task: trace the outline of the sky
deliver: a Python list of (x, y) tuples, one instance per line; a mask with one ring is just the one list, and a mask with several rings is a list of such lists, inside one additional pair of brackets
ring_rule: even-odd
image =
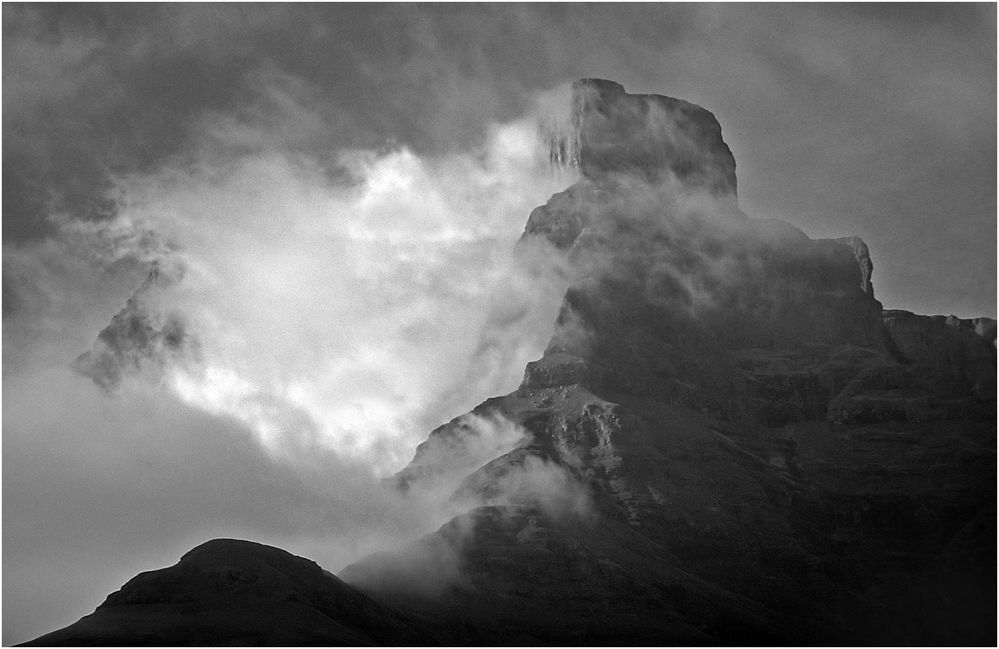
[[(572, 173), (551, 171), (536, 136), (536, 122), (563, 104), (566, 84), (581, 76), (614, 79), (631, 92), (664, 94), (696, 103), (715, 113), (736, 159), (740, 206), (749, 216), (785, 219), (813, 237), (861, 236), (871, 249), (875, 294), (886, 307), (963, 317), (996, 316), (996, 8), (989, 4), (871, 4), (191, 5), (3, 5), (3, 643), (13, 644), (75, 621), (139, 571), (170, 565), (192, 546), (214, 536), (236, 536), (279, 545), (332, 569), (435, 528), (450, 514), (429, 504), (403, 504), (378, 496), (377, 481), (404, 466), (430, 429), (519, 384), (525, 362), (541, 356), (557, 311), (561, 288), (554, 268), (514, 261), (512, 250), (532, 209), (573, 182)], [(145, 367), (110, 394), (69, 368), (140, 285), (154, 263), (180, 273), (160, 308), (183, 314), (200, 343), (170, 368)]]

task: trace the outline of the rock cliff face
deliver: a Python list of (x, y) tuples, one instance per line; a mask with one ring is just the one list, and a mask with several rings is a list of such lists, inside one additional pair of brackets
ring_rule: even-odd
[(935, 392), (959, 398), (969, 394), (994, 403), (996, 390), (995, 346), (996, 336), (996, 321), (990, 318), (960, 319), (953, 316), (922, 316), (899, 310), (888, 310), (883, 313), (883, 321), (899, 359), (932, 382), (932, 388)]
[(622, 174), (653, 182), (672, 176), (687, 186), (703, 189), (718, 197), (736, 196), (735, 160), (721, 136), (721, 126), (710, 112), (691, 103), (665, 96), (628, 94), (620, 84), (602, 79), (582, 79), (573, 84), (574, 103), (573, 112), (578, 164), (585, 179), (596, 180)]
[[(813, 240), (787, 223), (749, 218), (737, 208), (734, 160), (710, 112), (674, 98), (629, 94), (617, 83), (587, 78), (575, 84), (574, 132), (555, 142), (554, 161), (579, 165), (582, 179), (532, 212), (519, 246), (541, 248), (565, 259), (570, 283), (550, 342), (541, 359), (528, 364), (520, 388), (434, 430), (394, 483), (403, 492), (447, 483), (470, 510), (408, 548), (367, 558), (342, 572), (344, 582), (412, 618), (436, 620), (431, 641), (461, 644), (995, 644), (995, 321), (968, 321), (883, 310), (873, 291), (871, 258), (860, 239)], [(511, 421), (520, 433), (512, 439), (486, 440), (477, 421)]]

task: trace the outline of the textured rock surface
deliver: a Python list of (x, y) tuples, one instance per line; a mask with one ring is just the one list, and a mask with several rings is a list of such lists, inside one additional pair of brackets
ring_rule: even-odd
[(163, 312), (157, 300), (159, 291), (177, 281), (175, 275), (163, 271), (155, 264), (146, 279), (129, 300), (125, 306), (98, 335), (92, 349), (81, 354), (72, 364), (74, 370), (90, 378), (105, 390), (112, 391), (119, 386), (124, 376), (138, 373), (144, 370), (159, 371), (163, 365), (186, 355), (197, 355), (197, 341), (191, 337), (179, 315)]
[[(678, 99), (627, 94), (619, 84), (593, 79), (576, 83), (575, 141), (552, 158), (578, 163), (583, 179), (531, 212), (520, 247), (541, 243), (564, 259), (569, 285), (550, 343), (540, 359), (528, 364), (520, 387), (435, 430), (394, 482), (402, 490), (448, 485), (457, 501), (471, 501), (469, 511), (406, 548), (369, 557), (340, 574), (348, 584), (414, 619), (436, 621), (430, 640), (456, 644), (995, 644), (996, 526), (995, 321), (922, 316), (882, 309), (874, 294), (869, 250), (858, 238), (814, 240), (784, 222), (749, 218), (736, 207), (735, 164), (712, 114)], [(331, 617), (344, 623), (355, 614), (339, 609)]]
[(647, 181), (659, 181), (671, 174), (687, 186), (707, 190), (717, 196), (736, 196), (735, 160), (721, 136), (721, 127), (714, 115), (701, 107), (679, 99), (657, 95), (631, 95), (618, 83), (601, 79), (583, 79), (573, 83), (575, 127), (578, 131), (578, 165), (585, 178), (596, 180), (611, 175), (636, 175)]
[(995, 348), (996, 334), (996, 322), (990, 318), (964, 320), (951, 316), (923, 316), (900, 310), (886, 310), (883, 315), (883, 321), (901, 361), (910, 365), (933, 382), (932, 388), (937, 392), (959, 396), (970, 394), (994, 401), (996, 389)]

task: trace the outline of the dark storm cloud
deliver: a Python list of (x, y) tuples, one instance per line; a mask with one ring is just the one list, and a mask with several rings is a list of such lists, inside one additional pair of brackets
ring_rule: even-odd
[[(377, 146), (393, 138), (423, 153), (458, 148), (481, 137), (484, 124), (517, 116), (531, 92), (584, 76), (612, 77), (633, 92), (663, 92), (702, 104), (718, 115), (739, 163), (744, 205), (752, 215), (788, 218), (814, 235), (860, 234), (872, 246), (886, 303), (923, 310), (994, 314), (995, 284), (987, 272), (995, 255), (993, 236), (980, 237), (969, 250), (959, 228), (940, 228), (940, 221), (968, 223), (973, 232), (994, 232), (995, 116), (995, 7), (990, 5), (230, 5), (4, 5), (4, 234), (10, 238), (38, 237), (49, 231), (44, 216), (53, 206), (96, 218), (115, 210), (105, 192), (108, 173), (151, 167), (194, 146), (191, 128), (204, 114), (253, 111), (262, 69), (299, 81), (317, 115), (329, 128), (303, 141), (288, 133), (281, 144), (320, 156), (339, 146)], [(979, 277), (978, 290), (951, 292), (957, 277)], [(926, 240), (943, 259), (926, 259)], [(945, 250), (962, 248), (966, 252), (956, 259)], [(906, 279), (910, 269), (920, 269), (920, 278)]]
[(253, 112), (262, 71), (284, 72), (301, 81), (312, 107), (327, 124), (320, 138), (280, 143), (319, 155), (337, 147), (378, 146), (389, 140), (403, 141), (421, 151), (437, 151), (481, 138), (487, 122), (512, 118), (525, 107), (527, 93), (551, 82), (538, 72), (526, 83), (519, 74), (539, 61), (542, 33), (526, 34), (518, 13), (491, 8), (384, 5), (257, 6), (223, 5), (178, 6), (148, 5), (8, 5), (4, 7), (4, 75), (5, 235), (17, 239), (47, 233), (44, 215), (52, 209), (69, 210), (85, 216), (103, 216), (114, 208), (103, 193), (109, 173), (149, 168), (194, 146), (192, 129), (204, 115)]

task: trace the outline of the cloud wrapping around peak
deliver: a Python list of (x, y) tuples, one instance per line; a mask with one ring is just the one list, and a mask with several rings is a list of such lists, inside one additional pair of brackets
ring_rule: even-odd
[[(284, 439), (301, 437), (351, 458), (364, 458), (383, 472), (400, 467), (433, 421), (454, 416), (440, 407), (469, 408), (485, 395), (515, 388), (525, 363), (542, 350), (547, 327), (537, 327), (553, 287), (550, 281), (517, 280), (525, 270), (513, 257), (514, 243), (528, 211), (567, 181), (547, 172), (533, 117), (492, 128), (481, 150), (435, 158), (422, 158), (404, 146), (379, 151), (349, 150), (338, 156), (339, 178), (332, 178), (314, 161), (270, 151), (238, 155), (220, 166), (216, 160), (117, 179), (118, 215), (107, 221), (68, 224), (60, 230), (66, 237), (88, 237), (101, 245), (88, 246), (108, 264), (125, 257), (180, 267), (184, 276), (159, 291), (154, 308), (182, 319), (186, 332), (198, 342), (198, 358), (165, 367), (163, 382), (186, 402), (213, 413), (234, 416), (256, 432), (261, 442), (275, 452), (289, 452)], [(526, 292), (517, 298), (521, 313), (503, 322), (509, 338), (538, 343), (480, 377), (471, 394), (462, 381), (481, 337), (490, 325), (490, 303), (502, 285), (512, 283)]]
[[(253, 538), (305, 554), (333, 570), (372, 551), (387, 549), (431, 531), (457, 513), (456, 504), (437, 492), (400, 499), (378, 479), (404, 466), (429, 430), (491, 396), (516, 388), (528, 360), (541, 356), (565, 282), (545, 249), (515, 255), (515, 245), (529, 211), (574, 179), (571, 174), (552, 174), (536, 130), (537, 112), (486, 127), (482, 142), (461, 151), (430, 155), (403, 144), (313, 152), (290, 146), (283, 133), (332, 138), (328, 115), (307, 110), (309, 89), (274, 71), (259, 74), (258, 100), (239, 114), (204, 114), (193, 127), (199, 145), (150, 168), (115, 174), (103, 196), (114, 205), (113, 215), (100, 218), (51, 207), (45, 238), (4, 244), (4, 275), (16, 308), (5, 314), (5, 510), (23, 514), (5, 520), (5, 561), (13, 567), (5, 584), (5, 607), (24, 614), (5, 618), (4, 641), (21, 641), (65, 623), (137, 571), (179, 554), (208, 535)], [(70, 372), (70, 361), (91, 347), (97, 356), (127, 363), (104, 383), (111, 395)], [(137, 325), (147, 341), (166, 341), (162, 329), (174, 322), (184, 344), (146, 348), (132, 338)], [(58, 585), (50, 578), (53, 565), (66, 574), (82, 560), (90, 565), (72, 585)], [(120, 319), (121, 336), (99, 333), (128, 302), (142, 317)], [(89, 468), (55, 480), (43, 477), (49, 465)], [(71, 544), (38, 544), (36, 529), (76, 540)]]

